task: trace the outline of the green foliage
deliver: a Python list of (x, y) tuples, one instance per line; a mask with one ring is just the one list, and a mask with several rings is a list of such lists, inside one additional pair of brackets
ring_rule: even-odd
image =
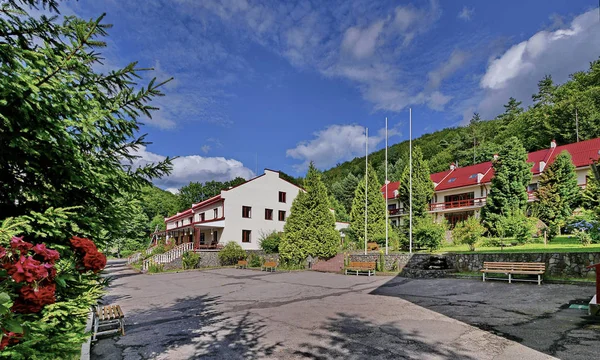
[(584, 190), (581, 193), (581, 204), (584, 209), (589, 210), (597, 210), (600, 206), (600, 187), (591, 170), (587, 176), (588, 180)]
[(262, 234), (259, 243), (260, 247), (264, 252), (268, 254), (279, 253), (279, 246), (284, 233), (281, 232), (274, 231), (267, 234)]
[(495, 175), (491, 183), (491, 188), (485, 205), (482, 210), (482, 221), (492, 232), (497, 232), (496, 225), (499, 218), (515, 210), (524, 210), (527, 204), (528, 196), (526, 189), (531, 180), (531, 164), (527, 164), (527, 154), (520, 142), (516, 137), (512, 137), (505, 142), (499, 153), (499, 158), (493, 161), (493, 167)]
[(234, 187), (245, 182), (245, 179), (238, 177), (232, 180), (224, 182), (214, 181), (208, 181), (203, 184), (199, 182), (192, 182), (180, 188), (178, 193), (179, 203), (179, 211), (183, 211), (189, 209), (194, 203), (198, 203), (220, 194), (221, 190), (225, 190), (231, 187)]
[(340, 202), (338, 202), (334, 196), (330, 195), (329, 198), (330, 207), (334, 210), (334, 214), (336, 222), (348, 222), (350, 221), (350, 217), (347, 212), (345, 207), (340, 204)]
[(249, 267), (253, 267), (258, 268), (256, 267), (261, 267), (264, 262), (264, 259), (260, 256), (257, 255), (253, 253), (252, 252), (249, 256), (248, 261)]
[(501, 237), (514, 237), (519, 244), (523, 244), (530, 241), (533, 235), (536, 231), (535, 223), (538, 221), (534, 218), (530, 218), (525, 215), (523, 211), (519, 210), (515, 210), (497, 219), (496, 226), (498, 233)]
[[(415, 218), (413, 225), (413, 248), (420, 249), (425, 248), (431, 251), (437, 250), (441, 247), (444, 240), (447, 229), (447, 225), (445, 221), (439, 223), (435, 222), (429, 214), (420, 218)], [(403, 249), (409, 249), (409, 238), (403, 237), (401, 240)]]
[(178, 196), (167, 191), (158, 188), (154, 186), (145, 186), (141, 192), (141, 201), (143, 205), (143, 210), (147, 217), (152, 220), (150, 227), (150, 231), (154, 231), (155, 227), (154, 225), (159, 223), (154, 221), (155, 218), (161, 218), (161, 222), (164, 227), (164, 218), (176, 214), (179, 209), (179, 205)]
[(301, 191), (292, 203), (291, 213), (284, 227), (284, 234), (279, 246), (282, 262), (290, 266), (303, 264), (305, 259), (309, 256), (328, 259), (336, 254), (340, 236), (335, 227), (335, 219), (329, 208), (329, 201), (326, 188), (321, 179), (320, 173), (312, 162), (309, 167), (305, 181), (305, 192)]
[[(387, 211), (385, 202), (380, 192), (381, 186), (378, 181), (377, 176), (373, 168), (369, 163), (367, 173), (368, 178), (367, 199), (367, 213), (368, 217), (367, 230), (367, 241), (375, 241), (383, 236), (385, 239), (385, 212)], [(350, 227), (353, 235), (360, 244), (364, 244), (365, 238), (365, 179), (363, 175), (356, 189), (351, 212), (351, 220)]]
[(541, 220), (548, 224), (551, 230), (551, 237), (555, 236), (560, 228), (564, 226), (567, 219), (572, 215), (574, 207), (578, 202), (580, 192), (577, 181), (577, 175), (569, 153), (563, 150), (556, 158), (555, 161), (544, 169), (540, 177), (539, 187), (535, 194), (538, 200), (535, 205), (537, 208), (537, 213)]
[(332, 186), (332, 194), (346, 210), (346, 213), (350, 212), (352, 207), (352, 203), (354, 198), (355, 192), (359, 182), (359, 178), (350, 173), (341, 181), (336, 183)]
[(225, 266), (237, 264), (238, 261), (246, 259), (247, 255), (241, 246), (237, 243), (232, 241), (227, 243), (221, 251), (219, 251), (218, 256), (220, 263)]
[(578, 229), (574, 231), (574, 234), (582, 246), (587, 246), (591, 244), (592, 242), (592, 238), (590, 234), (584, 230), (580, 230)]
[(148, 273), (159, 273), (164, 271), (164, 264), (151, 264), (148, 268)]
[[(470, 251), (475, 251), (475, 246), (479, 241), (485, 231), (485, 228), (475, 216), (468, 217), (468, 219), (457, 224), (452, 231), (453, 242), (457, 244), (464, 244), (468, 245)], [(494, 245), (490, 244), (490, 246), (498, 246)]]
[(200, 260), (200, 254), (197, 253), (193, 251), (186, 251), (182, 256), (182, 261), (183, 269), (194, 269), (197, 267)]
[[(434, 192), (434, 185), (430, 178), (430, 171), (428, 162), (423, 159), (423, 153), (419, 147), (415, 147), (412, 155), (413, 163), (412, 186), (412, 202), (413, 216), (419, 218), (425, 216), (428, 212), (429, 208), (429, 204)], [(408, 207), (410, 200), (410, 179), (409, 181), (410, 169), (407, 165), (403, 172), (400, 180), (399, 197), (403, 204)]]
[(383, 250), (380, 250), (379, 252), (377, 264), (377, 271), (383, 272), (384, 270), (385, 272), (385, 259)]

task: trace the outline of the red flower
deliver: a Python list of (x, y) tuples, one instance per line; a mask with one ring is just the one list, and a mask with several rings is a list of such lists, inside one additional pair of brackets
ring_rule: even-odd
[(48, 272), (46, 268), (38, 261), (34, 259), (30, 256), (20, 256), (19, 260), (18, 260), (13, 264), (5, 264), (5, 268), (8, 270), (8, 275), (12, 276), (17, 283), (22, 282), (26, 282), (30, 283), (48, 277)]
[(43, 307), (44, 306), (25, 301), (19, 298), (16, 298), (11, 310), (16, 313), (26, 314), (37, 313), (41, 311)]
[(18, 334), (13, 332), (7, 332), (5, 330), (1, 341), (0, 342), (0, 350), (3, 350), (6, 346), (14, 344), (19, 342), (19, 338), (22, 337), (22, 334)]
[(5, 248), (0, 246), (0, 258), (2, 258), (6, 256), (6, 250)]
[(59, 254), (56, 250), (48, 249), (45, 244), (38, 244), (34, 246), (33, 247), (33, 251), (38, 255), (39, 255), (46, 261), (53, 263), (59, 259), (60, 258)]
[(76, 249), (75, 250), (84, 254), (88, 253), (89, 252), (97, 252), (97, 248), (95, 244), (90, 240), (86, 238), (74, 237), (72, 237), (70, 241), (72, 246)]
[(96, 273), (97, 272), (103, 270), (106, 265), (107, 260), (105, 255), (97, 251), (95, 252), (90, 252), (86, 254), (83, 258), (83, 265), (86, 270), (90, 270)]
[(57, 271), (56, 270), (53, 264), (47, 263), (42, 264), (47, 271), (48, 273), (48, 279), (54, 279), (56, 276)]
[(29, 251), (33, 246), (32, 244), (27, 242), (23, 241), (23, 237), (13, 237), (10, 242), (11, 248), (14, 249), (20, 250), (22, 254), (25, 252)]
[(35, 288), (29, 285), (25, 285), (19, 289), (20, 294), (19, 298), (29, 303), (38, 305), (42, 306), (52, 304), (56, 301), (55, 296), (56, 285), (53, 283), (46, 285)]

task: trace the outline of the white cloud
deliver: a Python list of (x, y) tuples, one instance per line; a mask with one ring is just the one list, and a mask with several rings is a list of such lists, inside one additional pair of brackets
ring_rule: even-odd
[(445, 95), (438, 91), (435, 91), (429, 96), (428, 101), (428, 105), (431, 109), (439, 111), (443, 111), (444, 110), (444, 106), (453, 98), (450, 96)]
[(372, 56), (375, 50), (378, 38), (383, 26), (383, 21), (377, 21), (365, 29), (361, 29), (357, 27), (352, 27), (346, 30), (342, 43), (342, 48), (352, 54), (356, 59), (361, 59)]
[[(227, 159), (223, 157), (205, 157), (198, 155), (190, 155), (176, 158), (172, 161), (173, 167), (171, 174), (160, 179), (155, 179), (154, 184), (166, 189), (171, 192), (192, 181), (204, 182), (212, 180), (219, 181), (227, 181), (239, 176), (243, 178), (248, 179), (254, 176), (254, 172), (247, 168), (240, 161), (233, 159)], [(132, 166), (135, 168), (164, 160), (165, 156), (147, 151), (146, 146), (141, 146), (137, 150), (130, 153), (139, 157), (133, 161)]]
[(430, 0), (430, 4), (429, 8), (416, 8), (414, 5), (410, 4), (406, 6), (398, 6), (395, 10), (394, 23), (399, 31), (401, 32), (404, 38), (403, 44), (406, 45), (410, 44), (417, 35), (426, 32), (440, 18), (442, 13), (437, 0)]
[(201, 147), (201, 151), (206, 154), (207, 153), (211, 150), (211, 146), (207, 144)]
[[(365, 153), (365, 128), (358, 125), (331, 125), (325, 129), (314, 133), (315, 138), (307, 142), (301, 142), (295, 148), (287, 150), (286, 155), (295, 159), (301, 160), (304, 162), (296, 168), (300, 169), (305, 168), (312, 160), (318, 168), (325, 168), (333, 166), (338, 162), (347, 160)], [(380, 129), (376, 132), (370, 131), (369, 142), (369, 148), (373, 149), (385, 139), (385, 129)], [(398, 134), (397, 129), (388, 129), (388, 138)]]
[(513, 46), (500, 56), (490, 62), (486, 71), (480, 82), (480, 87), (485, 90), (482, 99), (479, 103), (478, 110), (484, 118), (494, 117), (502, 112), (502, 106), (511, 95), (527, 105), (531, 103), (531, 95), (537, 91), (537, 82), (542, 79), (544, 75), (551, 74), (555, 83), (561, 83), (567, 80), (570, 73), (584, 70), (589, 66), (589, 62), (598, 58), (600, 46), (600, 23), (598, 19), (598, 9), (596, 8), (574, 18), (568, 27), (552, 31), (541, 31), (533, 35), (527, 40)]
[(444, 63), (440, 66), (434, 70), (428, 73), (428, 87), (435, 89), (439, 88), (443, 80), (447, 78), (464, 65), (468, 58), (468, 54), (466, 52), (459, 50), (454, 50), (451, 55), (447, 62)]
[(474, 8), (469, 8), (466, 6), (464, 6), (462, 10), (457, 15), (459, 19), (466, 21), (470, 21), (475, 12)]

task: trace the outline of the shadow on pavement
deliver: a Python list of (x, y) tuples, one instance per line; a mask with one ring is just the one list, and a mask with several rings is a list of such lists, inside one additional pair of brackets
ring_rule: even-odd
[(301, 349), (294, 352), (295, 355), (310, 359), (364, 359), (368, 358), (377, 359), (417, 358), (456, 359), (464, 359), (468, 360), (473, 358), (449, 349), (442, 343), (428, 343), (423, 340), (419, 333), (414, 331), (409, 333), (390, 323), (381, 325), (344, 313), (338, 313), (335, 318), (329, 318), (326, 325), (319, 332), (314, 334), (314, 342), (300, 344)]
[(587, 310), (570, 308), (570, 304), (582, 304), (588, 302), (594, 291), (593, 287), (587, 286), (552, 284), (535, 285), (527, 283), (485, 282), (467, 279), (412, 279), (397, 277), (371, 292), (374, 295), (397, 297), (495, 334), (520, 343), (526, 346), (553, 356), (577, 360), (598, 358), (598, 345), (600, 341), (600, 322), (587, 316)]

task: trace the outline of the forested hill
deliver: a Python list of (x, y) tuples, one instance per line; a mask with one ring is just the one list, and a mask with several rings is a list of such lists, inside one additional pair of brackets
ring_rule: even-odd
[[(551, 140), (555, 139), (559, 145), (577, 141), (575, 114), (577, 109), (580, 140), (600, 137), (600, 59), (591, 63), (588, 71), (573, 74), (568, 82), (557, 86), (549, 75), (539, 81), (537, 93), (532, 95), (533, 105), (525, 110), (518, 99), (510, 98), (503, 113), (491, 120), (483, 120), (475, 113), (468, 126), (443, 129), (420, 137), (412, 141), (414, 146), (419, 146), (428, 161), (432, 172), (438, 172), (447, 169), (450, 163), (456, 162), (460, 167), (490, 160), (501, 144), (512, 135), (518, 137), (528, 151), (532, 151), (549, 147)], [(324, 172), (323, 178), (330, 190), (334, 184), (339, 183), (350, 173), (356, 176), (363, 176), (365, 159), (361, 157), (343, 163)], [(397, 181), (408, 160), (409, 141), (404, 141), (393, 145), (388, 149), (389, 167), (389, 180)], [(385, 149), (369, 154), (369, 161), (377, 171), (380, 181), (383, 185)]]

